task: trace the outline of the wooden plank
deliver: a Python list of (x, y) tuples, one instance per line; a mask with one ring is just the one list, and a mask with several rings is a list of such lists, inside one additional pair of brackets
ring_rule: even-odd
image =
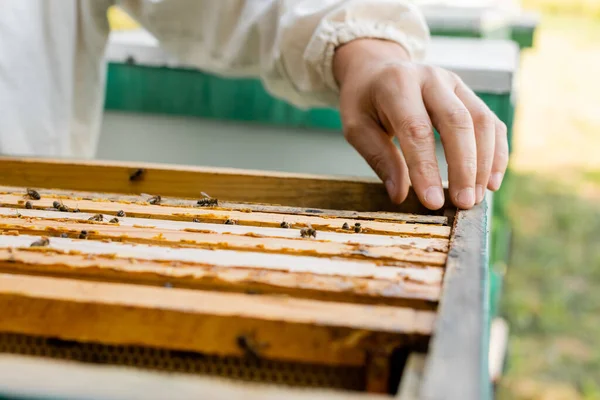
[[(249, 210), (256, 212), (303, 215), (364, 220), (377, 220), (429, 224), (448, 225), (448, 217), (441, 215), (425, 215), (390, 212), (363, 212), (344, 210), (338, 210), (307, 208), (265, 204), (247, 203), (238, 203), (219, 201), (219, 208), (238, 211)], [(58, 199), (80, 198), (97, 199), (119, 202), (136, 202), (140, 200), (139, 195), (127, 195), (112, 193), (105, 193), (72, 191), (52, 189), (39, 189), (38, 192), (44, 197), (50, 197)], [(197, 199), (185, 199), (162, 196), (161, 204), (172, 206), (189, 207), (196, 207)], [(0, 194), (11, 194), (22, 195), (28, 188), (22, 187), (0, 186)]]
[(241, 337), (250, 338), (258, 355), (267, 358), (321, 363), (331, 365), (363, 365), (370, 349), (389, 348), (431, 335), (435, 314), (431, 312), (384, 306), (360, 305), (276, 297), (148, 287), (136, 285), (101, 283), (41, 277), (0, 274), (0, 309), (4, 310), (0, 323), (0, 331), (54, 337), (71, 340), (100, 342), (107, 344), (132, 344), (222, 355), (244, 356), (248, 350), (239, 345)]
[(424, 354), (412, 353), (409, 357), (403, 371), (399, 389), (395, 397), (399, 400), (417, 400), (421, 398), (420, 395), (421, 385), (425, 367), (426, 357)]
[(489, 372), (491, 379), (494, 384), (498, 383), (502, 377), (508, 345), (509, 329), (508, 323), (502, 318), (495, 318), (492, 322), (490, 332), (489, 364)]
[[(119, 217), (119, 225), (131, 227), (153, 227), (161, 229), (188, 231), (203, 231), (209, 233), (253, 236), (257, 237), (261, 236), (298, 239), (300, 230), (292, 228), (288, 229), (237, 225), (219, 224), (210, 224), (182, 221), (160, 220), (143, 218)], [(370, 234), (352, 234), (324, 231), (319, 231), (318, 236), (319, 240), (341, 243), (370, 245), (377, 246), (393, 246), (408, 247), (430, 251), (448, 252), (449, 240), (440, 238), (414, 237), (391, 236)], [(0, 216), (14, 217), (18, 215), (24, 217), (43, 218), (53, 220), (65, 220), (86, 221), (95, 214), (89, 213), (68, 213), (53, 211), (6, 208), (0, 207)]]
[[(342, 220), (334, 218), (326, 218), (314, 216), (292, 215), (286, 215), (284, 220), (283, 215), (257, 212), (230, 211), (215, 209), (207, 209), (203, 207), (187, 208), (157, 205), (151, 205), (146, 202), (140, 204), (74, 199), (70, 201), (64, 201), (65, 205), (71, 208), (77, 208), (85, 212), (116, 215), (118, 211), (123, 211), (131, 217), (151, 218), (190, 221), (197, 219), (201, 222), (222, 224), (227, 220), (234, 220), (237, 224), (245, 225), (279, 227), (283, 221), (297, 227), (303, 227), (311, 225), (318, 230), (327, 230), (351, 234), (355, 231), (342, 230), (342, 226), (345, 221), (352, 227), (357, 223), (361, 224), (364, 233), (387, 234), (411, 236), (422, 236), (448, 238), (450, 234), (450, 227), (434, 225), (355, 220), (355, 219)], [(25, 201), (23, 196), (5, 194), (0, 196), (0, 204), (12, 207), (24, 207)], [(50, 198), (43, 198), (39, 200), (30, 200), (35, 209), (44, 209), (51, 208), (56, 199)]]
[[(374, 279), (384, 279), (398, 281), (410, 281), (420, 283), (437, 285), (441, 281), (443, 270), (438, 267), (416, 267), (380, 266), (370, 262), (347, 260), (329, 259), (316, 257), (281, 255), (233, 251), (227, 250), (210, 250), (190, 248), (168, 248), (144, 245), (136, 245), (108, 242), (77, 240), (62, 238), (51, 238), (48, 247), (39, 249), (37, 251), (56, 251), (69, 252), (73, 254), (104, 255), (108, 257), (117, 257), (157, 261), (196, 263), (216, 267), (250, 268), (257, 270), (270, 270), (286, 272), (306, 273), (347, 277), (360, 277)], [(39, 236), (20, 235), (22, 236), (0, 235), (0, 247), (7, 248), (29, 248), (30, 244), (39, 239)]]
[(390, 362), (391, 352), (390, 352), (383, 349), (377, 352), (371, 352), (367, 361), (366, 372), (366, 391), (370, 393), (379, 393), (381, 394), (388, 393), (388, 383), (390, 375)]
[(165, 262), (97, 255), (74, 254), (26, 249), (0, 248), (0, 272), (29, 274), (101, 281), (154, 285), (160, 286), (258, 294), (279, 294), (316, 300), (371, 304), (378, 304), (434, 310), (439, 299), (441, 285), (436, 285), (405, 281), (317, 275), (308, 273), (284, 272), (246, 268), (217, 267), (198, 263)]
[[(164, 196), (197, 198), (201, 190), (214, 197), (228, 201), (279, 204), (298, 207), (364, 211), (389, 211), (436, 215), (442, 214), (425, 210), (412, 190), (405, 202), (399, 206), (391, 203), (382, 183), (376, 179), (348, 177), (349, 178), (270, 172), (168, 165), (163, 164), (44, 159), (33, 159), (9, 157), (0, 157), (0, 184), (7, 186), (20, 186), (101, 192), (137, 194), (142, 193), (156, 193)], [(129, 178), (139, 170), (143, 171), (135, 181)]]
[(87, 364), (32, 357), (0, 354), (0, 397), (12, 398), (16, 397), (43, 400), (69, 399), (90, 400), (94, 399), (113, 400), (163, 400), (167, 398), (180, 399), (243, 400), (389, 400), (389, 396), (322, 389), (298, 388), (238, 381), (208, 376), (148, 371), (134, 368)]
[(430, 344), (422, 390), (422, 398), (426, 400), (450, 399), (476, 400), (489, 398), (490, 385), (488, 359), (487, 315), (488, 311), (486, 240), (487, 241), (486, 201), (467, 211), (459, 211), (456, 216), (452, 242), (446, 269), (435, 334)]
[(259, 237), (231, 235), (218, 235), (200, 232), (179, 231), (151, 228), (122, 226), (118, 224), (81, 222), (26, 218), (0, 218), (0, 231), (15, 231), (26, 234), (37, 235), (59, 236), (64, 233), (73, 238), (78, 238), (81, 231), (88, 231), (88, 240), (110, 240), (128, 243), (140, 243), (167, 246), (231, 250), (294, 255), (306, 255), (318, 257), (335, 257), (353, 259), (371, 260), (392, 265), (397, 261), (442, 266), (446, 263), (446, 253), (401, 247), (379, 246), (368, 246), (357, 244), (342, 244), (310, 239), (302, 239), (299, 234), (297, 239)]

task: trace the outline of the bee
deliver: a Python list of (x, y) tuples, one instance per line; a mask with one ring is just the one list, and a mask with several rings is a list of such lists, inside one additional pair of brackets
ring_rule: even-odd
[(138, 169), (135, 171), (129, 176), (129, 180), (132, 182), (136, 182), (142, 180), (144, 175), (145, 171), (144, 169)]
[(62, 212), (68, 212), (70, 211), (69, 207), (68, 207), (61, 202), (57, 201), (54, 201), (53, 203), (53, 207), (58, 210)]
[(88, 220), (91, 221), (95, 221), (99, 222), (103, 221), (103, 215), (101, 214), (95, 214), (95, 215), (89, 218)]
[(362, 231), (361, 224), (359, 223), (355, 223), (354, 228), (354, 232), (357, 233), (361, 233)]
[(109, 222), (110, 223), (119, 223), (119, 219), (115, 217), (116, 218), (112, 218)]
[(25, 204), (25, 208), (28, 209), (33, 209), (32, 203), (29, 201), (28, 200)]
[(88, 237), (88, 232), (85, 230), (83, 230), (80, 232), (79, 239), (87, 239)]
[(123, 210), (119, 210), (116, 215), (118, 216), (116, 217), (125, 217), (126, 215), (126, 214)]
[(35, 190), (33, 189), (27, 188), (26, 191), (26, 195), (30, 197), (31, 199), (36, 200), (40, 200), (41, 198), (40, 194)]
[(348, 223), (346, 222), (342, 225), (342, 229), (347, 230), (351, 229), (350, 228)]
[(259, 347), (263, 346), (258, 345), (254, 339), (246, 335), (239, 335), (236, 339), (237, 344), (240, 349), (244, 352), (246, 357), (255, 362), (257, 362), (260, 360)]
[(235, 225), (237, 224), (236, 221), (233, 220), (228, 218), (225, 222), (225, 224), (230, 225)]
[(195, 218), (191, 221), (195, 223), (200, 223), (200, 219), (196, 218)]
[(78, 213), (81, 212), (79, 208), (77, 208), (70, 210), (74, 213)]
[(201, 207), (205, 207), (218, 206), (218, 199), (214, 198), (212, 198), (207, 194), (203, 192), (200, 193), (204, 196), (204, 198), (197, 201), (197, 205)]
[(152, 205), (159, 205), (161, 203), (161, 199), (162, 200), (160, 195), (155, 195), (157, 196), (151, 197), (152, 198), (148, 199), (148, 203)]
[(286, 229), (290, 228), (290, 224), (284, 221), (282, 223), (281, 221), (280, 227)]
[(49, 239), (46, 237), (42, 237), (41, 239), (31, 243), (30, 247), (45, 247), (49, 245), (50, 243)]
[(67, 233), (63, 233), (59, 236), (62, 238), (67, 238), (69, 237)]
[(315, 229), (310, 226), (309, 227), (301, 229), (300, 234), (302, 238), (309, 238), (311, 237), (316, 238), (317, 233), (316, 229)]

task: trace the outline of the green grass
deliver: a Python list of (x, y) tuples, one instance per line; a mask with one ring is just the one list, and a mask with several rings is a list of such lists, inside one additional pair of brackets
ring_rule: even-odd
[[(534, 48), (524, 53), (520, 72), (518, 109), (515, 124), (515, 143), (507, 209), (514, 233), (511, 259), (506, 276), (501, 313), (509, 322), (511, 333), (506, 374), (499, 387), (498, 400), (568, 400), (573, 399), (600, 400), (600, 155), (600, 78), (598, 74), (600, 63), (600, 20), (588, 14), (584, 17), (545, 15), (536, 36)], [(554, 0), (555, 7), (573, 7), (583, 1), (575, 0), (564, 4)]]
[(584, 399), (600, 399), (600, 199), (583, 199), (578, 195), (578, 183), (590, 183), (585, 176), (576, 184), (560, 182), (554, 177), (541, 174), (514, 174), (511, 180), (513, 197), (508, 212), (514, 227), (514, 240), (513, 253), (506, 280), (506, 290), (502, 310), (510, 325), (512, 333), (508, 371), (500, 399), (520, 398), (515, 386), (522, 378), (549, 383), (562, 383), (569, 386)]
[(600, 19), (600, 0), (521, 0), (522, 6), (526, 9), (530, 9), (549, 14), (583, 16), (588, 17), (592, 17)]

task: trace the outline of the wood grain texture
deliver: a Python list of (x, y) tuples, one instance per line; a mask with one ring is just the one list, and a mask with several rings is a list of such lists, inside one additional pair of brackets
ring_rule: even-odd
[[(344, 210), (321, 209), (250, 203), (238, 203), (219, 201), (219, 207), (223, 209), (242, 211), (250, 210), (254, 212), (258, 212), (315, 216), (365, 220), (377, 220), (429, 224), (448, 225), (448, 217), (440, 215), (425, 215), (391, 212), (363, 212)], [(37, 189), (43, 197), (50, 197), (58, 199), (81, 198), (100, 199), (118, 202), (135, 202), (140, 200), (140, 195), (129, 195), (110, 193), (105, 193), (74, 191), (51, 189)], [(197, 199), (186, 199), (167, 197), (163, 196), (161, 203), (165, 205), (184, 207), (197, 207)], [(13, 194), (20, 195), (26, 191), (25, 187), (0, 186), (0, 194)]]
[[(210, 250), (191, 248), (169, 248), (137, 244), (129, 244), (70, 239), (64, 238), (50, 238), (48, 247), (33, 249), (39, 252), (52, 252), (59, 251), (74, 254), (84, 254), (92, 258), (96, 255), (154, 261), (172, 262), (175, 267), (178, 262), (199, 264), (218, 267), (255, 269), (258, 274), (260, 270), (267, 270), (347, 277), (360, 277), (372, 279), (383, 279), (397, 281), (409, 281), (427, 284), (438, 285), (441, 281), (444, 269), (437, 267), (416, 267), (381, 266), (365, 261), (329, 259), (318, 257), (282, 255), (231, 251), (227, 250)], [(0, 235), (0, 246), (4, 248), (30, 248), (31, 243), (40, 239), (40, 236), (18, 235)]]
[[(119, 226), (130, 227), (148, 227), (160, 229), (197, 232), (201, 231), (207, 233), (236, 235), (256, 237), (266, 237), (296, 239), (300, 236), (300, 229), (293, 228), (285, 229), (278, 227), (263, 227), (221, 224), (211, 224), (192, 222), (129, 217), (119, 217)], [(439, 238), (393, 236), (370, 234), (353, 234), (325, 231), (319, 231), (317, 239), (336, 243), (357, 244), (376, 246), (397, 246), (403, 248), (410, 248), (448, 253), (449, 239)], [(73, 221), (81, 221), (86, 222), (95, 214), (89, 213), (69, 213), (54, 211), (27, 209), (4, 208), (0, 207), (0, 216), (9, 217), (15, 217), (19, 215), (23, 217), (42, 218), (50, 220)]]
[[(195, 198), (203, 191), (219, 199), (237, 202), (267, 203), (298, 207), (366, 211), (389, 211), (436, 215), (422, 206), (412, 190), (402, 206), (391, 203), (382, 183), (376, 179), (348, 178), (256, 171), (210, 168), (144, 163), (123, 163), (119, 162), (67, 160), (0, 157), (0, 185), (131, 194), (153, 193), (165, 196)], [(129, 179), (140, 168), (143, 172), (139, 179), (134, 181)]]
[(373, 352), (372, 351), (367, 360), (366, 369), (366, 391), (370, 393), (379, 393), (383, 394), (388, 392), (388, 383), (390, 375), (390, 362), (391, 352), (384, 351)]
[(41, 400), (72, 399), (85, 400), (149, 400), (182, 399), (239, 400), (389, 400), (389, 396), (322, 389), (302, 389), (280, 386), (237, 381), (221, 378), (183, 374), (148, 371), (125, 367), (105, 366), (22, 356), (0, 354), (0, 397), (12, 398), (16, 397)]
[(357, 244), (342, 244), (310, 239), (302, 239), (298, 233), (298, 239), (275, 238), (229, 235), (217, 235), (209, 233), (188, 231), (178, 231), (152, 228), (119, 226), (120, 224), (79, 222), (41, 219), (9, 218), (0, 218), (0, 231), (16, 231), (23, 234), (58, 236), (66, 232), (71, 238), (78, 238), (82, 230), (88, 231), (88, 240), (109, 240), (127, 243), (142, 243), (163, 246), (188, 247), (256, 252), (277, 254), (304, 255), (329, 258), (334, 257), (353, 259), (371, 260), (392, 265), (397, 261), (419, 264), (443, 266), (447, 257), (446, 253), (401, 247), (381, 246), (368, 246)]
[(75, 254), (24, 249), (0, 248), (0, 272), (37, 275), (111, 282), (122, 282), (127, 283), (255, 294), (277, 294), (316, 300), (353, 303), (376, 304), (434, 310), (439, 299), (441, 285), (420, 283), (407, 280), (393, 280), (332, 276), (304, 273), (285, 272), (244, 268), (218, 267), (196, 263), (187, 263), (126, 258), (111, 256)]
[[(140, 200), (140, 204), (75, 199), (71, 201), (64, 201), (65, 205), (71, 208), (78, 208), (83, 212), (107, 214), (114, 216), (120, 211), (124, 211), (128, 216), (133, 217), (188, 221), (188, 223), (197, 218), (200, 222), (222, 224), (228, 220), (232, 220), (241, 225), (279, 227), (284, 220), (282, 215), (258, 212), (229, 211), (216, 208), (208, 209), (203, 207), (187, 208), (157, 205), (151, 205), (147, 203), (149, 197), (147, 196)], [(344, 220), (314, 216), (294, 215), (286, 215), (285, 221), (295, 227), (305, 227), (311, 225), (318, 230), (337, 231), (351, 235), (353, 231), (346, 231), (341, 228), (345, 221), (352, 227), (359, 222), (364, 233), (449, 238), (451, 227), (435, 225), (355, 220)], [(25, 203), (23, 196), (5, 194), (0, 196), (0, 204), (11, 207), (23, 207)], [(30, 200), (35, 209), (45, 209), (52, 208), (53, 202), (57, 199), (49, 198), (43, 198), (39, 200)]]
[(80, 341), (93, 341), (109, 344), (133, 344), (222, 355), (245, 356), (246, 352), (239, 344), (241, 337), (251, 338), (255, 351), (260, 357), (320, 363), (331, 365), (364, 365), (366, 354), (372, 349), (390, 348), (431, 335), (435, 313), (394, 307), (355, 305), (299, 299), (283, 299), (278, 297), (145, 287), (134, 285), (102, 283), (40, 277), (0, 274), (0, 309), (4, 310), (0, 323), (0, 331), (47, 336)]
[(488, 365), (488, 344), (486, 332), (488, 307), (486, 242), (487, 238), (487, 230), (486, 215), (487, 203), (484, 202), (467, 211), (459, 211), (455, 219), (455, 227), (445, 274), (435, 334), (430, 344), (423, 382), (421, 397), (426, 400), (440, 400), (451, 399), (474, 400), (489, 398), (490, 383)]

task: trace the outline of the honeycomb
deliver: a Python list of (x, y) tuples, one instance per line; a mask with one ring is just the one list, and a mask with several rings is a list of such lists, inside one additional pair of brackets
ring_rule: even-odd
[(222, 357), (191, 352), (170, 350), (150, 347), (123, 345), (108, 345), (97, 343), (86, 343), (49, 338), (8, 333), (0, 333), (0, 353), (7, 353), (36, 356), (91, 363), (130, 366), (145, 369), (225, 377), (247, 381), (264, 382), (299, 387), (309, 387), (332, 388), (357, 391), (362, 391), (365, 387), (365, 369), (361, 367), (342, 367), (237, 357)]

